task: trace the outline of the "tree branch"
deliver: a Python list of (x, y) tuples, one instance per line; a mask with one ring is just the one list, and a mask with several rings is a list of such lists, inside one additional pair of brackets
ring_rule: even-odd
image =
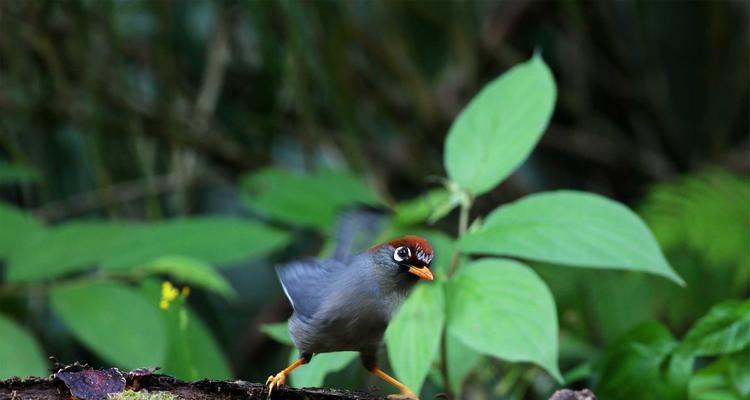
[[(143, 377), (136, 383), (129, 377), (128, 382), (128, 389), (133, 390), (136, 385), (138, 390), (146, 390), (150, 392), (170, 392), (182, 400), (215, 400), (248, 399), (267, 400), (268, 394), (265, 384), (237, 381), (225, 381), (203, 380), (192, 382), (181, 381), (168, 376), (157, 374)], [(5, 381), (0, 381), (0, 399), (19, 400), (69, 400), (72, 396), (65, 384), (59, 379), (33, 378), (26, 379), (12, 378)], [(307, 400), (374, 400), (379, 398), (366, 393), (324, 388), (310, 388), (300, 389), (283, 387), (274, 390), (272, 399)]]
[[(268, 400), (268, 393), (265, 384), (240, 381), (227, 381), (205, 380), (187, 382), (165, 375), (153, 374), (136, 377), (128, 374), (126, 389), (131, 390), (154, 392), (168, 392), (183, 400), (225, 400), (246, 399)], [(13, 378), (0, 382), (0, 399), (17, 400), (69, 400), (72, 396), (65, 383), (53, 376), (49, 378)], [(274, 390), (272, 399), (305, 400), (379, 400), (383, 397), (361, 392), (326, 388), (305, 388), (301, 389), (284, 387)], [(590, 390), (575, 391), (563, 388), (552, 395), (549, 400), (596, 400), (595, 396)]]

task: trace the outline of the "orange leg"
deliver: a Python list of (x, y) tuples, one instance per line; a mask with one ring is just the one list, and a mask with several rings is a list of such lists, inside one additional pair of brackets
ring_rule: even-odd
[(399, 389), (401, 396), (389, 396), (390, 399), (392, 397), (397, 398), (417, 399), (417, 397), (408, 387), (378, 368), (376, 367), (370, 370), (373, 374)]
[(286, 376), (298, 367), (309, 362), (309, 359), (302, 357), (296, 361), (292, 364), (274, 376), (275, 375), (270, 376), (267, 380), (266, 385), (268, 385), (269, 392), (268, 393), (268, 398), (270, 398), (273, 390), (285, 384)]

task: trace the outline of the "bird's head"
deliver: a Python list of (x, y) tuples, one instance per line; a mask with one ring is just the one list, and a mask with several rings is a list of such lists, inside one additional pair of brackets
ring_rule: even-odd
[(433, 249), (427, 240), (417, 236), (409, 235), (398, 239), (392, 240), (379, 246), (375, 246), (372, 250), (376, 251), (381, 263), (392, 266), (401, 273), (407, 273), (415, 277), (426, 280), (433, 281), (433, 275), (429, 267), (433, 257)]

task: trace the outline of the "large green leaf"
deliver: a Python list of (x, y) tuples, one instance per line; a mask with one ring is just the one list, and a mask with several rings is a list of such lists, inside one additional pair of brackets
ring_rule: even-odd
[(136, 236), (144, 229), (134, 225), (117, 224), (101, 221), (83, 221), (63, 224), (50, 229), (38, 231), (32, 235), (15, 251), (10, 254), (7, 267), (7, 279), (11, 282), (17, 282), (56, 278), (65, 274), (89, 268), (109, 255), (129, 251), (127, 244), (127, 238)]
[(370, 188), (352, 175), (344, 172), (322, 171), (307, 175), (293, 171), (275, 168), (269, 168), (245, 176), (242, 181), (242, 187), (245, 194), (245, 203), (253, 210), (285, 223), (316, 228), (325, 231), (330, 231), (334, 224), (338, 211), (345, 206), (359, 203), (366, 204), (377, 204), (381, 202)]
[(159, 366), (164, 362), (167, 349), (167, 338), (163, 319), (159, 314), (157, 302), (150, 302), (141, 293), (121, 284), (88, 281), (58, 286), (50, 292), (51, 307), (74, 335), (87, 347), (103, 358), (119, 366), (131, 369), (146, 366)]
[(609, 347), (597, 366), (600, 375), (599, 384), (594, 391), (600, 398), (637, 399), (685, 399), (693, 359), (682, 354), (671, 355), (677, 344), (668, 331), (657, 322), (650, 321), (640, 325), (619, 339)]
[(438, 354), (445, 316), (444, 291), (439, 283), (419, 284), (398, 311), (390, 323), (385, 335), (385, 340), (391, 365), (400, 381), (412, 389), (415, 393), (419, 393), (433, 362)]
[[(330, 373), (338, 371), (349, 365), (358, 356), (357, 352), (348, 351), (346, 352), (340, 352), (316, 354), (309, 363), (294, 370), (289, 376), (291, 383), (294, 387), (321, 387), (326, 376)], [(299, 354), (297, 350), (293, 349), (289, 357), (290, 364), (299, 359)]]
[(241, 219), (222, 217), (200, 217), (171, 221), (151, 225), (145, 230), (129, 236), (126, 242), (121, 243), (122, 251), (110, 252), (102, 262), (102, 267), (106, 269), (119, 269), (139, 266), (163, 255), (177, 255), (189, 257), (213, 264), (225, 264), (261, 256), (286, 244), (289, 238), (287, 233), (256, 222)]
[(41, 230), (41, 225), (28, 214), (23, 211), (0, 202), (0, 225), (3, 225), (0, 229), (0, 260), (8, 257), (10, 253), (20, 247), (24, 241), (34, 233)]
[(557, 338), (558, 330), (554, 299), (544, 282), (528, 267), (515, 261), (496, 259), (483, 259), (462, 267), (448, 284), (447, 308), (448, 312), (448, 331), (476, 351), (511, 361), (529, 361), (541, 366), (557, 379), (561, 380), (557, 362)]
[(165, 255), (190, 257), (200, 261), (216, 264), (229, 263), (260, 256), (285, 244), (289, 237), (287, 233), (252, 221), (219, 217), (202, 217), (160, 223), (138, 224), (118, 224), (101, 221), (74, 222), (65, 224), (31, 235), (18, 250), (10, 255), (7, 273), (8, 280), (12, 282), (28, 281), (53, 278), (99, 265), (106, 269), (119, 270), (139, 267)]
[(707, 356), (732, 353), (745, 348), (750, 344), (750, 299), (743, 302), (732, 300), (716, 305), (689, 330), (682, 343), (682, 348), (696, 355)]
[(571, 191), (555, 191), (528, 196), (510, 204), (499, 207), (490, 214), (481, 229), (466, 236), (459, 241), (459, 249), (473, 253), (506, 255), (571, 266), (633, 270), (648, 272), (666, 277), (682, 285), (682, 280), (667, 262), (649, 229), (636, 214), (621, 204), (595, 194)]
[(476, 195), (489, 191), (507, 177), (527, 158), (546, 128), (553, 111), (556, 97), (556, 88), (553, 75), (538, 53), (528, 61), (511, 69), (484, 87), (457, 117), (450, 129), (445, 144), (444, 164), (450, 178), (462, 188)]
[(25, 329), (17, 325), (15, 322), (0, 315), (0, 361), (0, 380), (6, 379), (15, 376), (47, 376), (46, 362), (41, 349), (34, 337)]
[(214, 267), (207, 263), (193, 258), (181, 256), (162, 256), (142, 266), (138, 270), (150, 273), (167, 274), (181, 282), (206, 289), (222, 296), (228, 299), (236, 297), (236, 293), (232, 287), (223, 276), (218, 273)]

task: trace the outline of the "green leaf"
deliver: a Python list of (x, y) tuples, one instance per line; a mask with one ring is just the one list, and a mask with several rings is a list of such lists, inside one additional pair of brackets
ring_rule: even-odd
[(707, 365), (702, 365), (700, 369), (693, 374), (690, 380), (690, 400), (734, 399), (747, 399), (750, 394), (750, 358), (747, 351), (741, 351), (736, 353), (719, 357)]
[(748, 226), (750, 219), (750, 182), (745, 178), (741, 178), (719, 169), (711, 169), (682, 177), (678, 181), (657, 184), (650, 191), (642, 207), (641, 212), (659, 242), (666, 251), (673, 250), (680, 251), (688, 247), (698, 252), (713, 264), (750, 267), (750, 252), (747, 247), (750, 242), (750, 230)]
[(103, 358), (121, 367), (132, 369), (137, 367), (162, 365), (165, 358), (167, 347), (167, 339), (163, 320), (159, 313), (157, 302), (150, 302), (140, 293), (124, 285), (113, 283), (103, 283), (87, 281), (55, 287), (50, 293), (51, 307), (72, 333), (87, 347)]
[(288, 233), (248, 220), (217, 217), (203, 217), (148, 224), (119, 224), (102, 221), (91, 221), (67, 223), (31, 235), (18, 250), (11, 254), (8, 262), (7, 277), (10, 282), (20, 282), (54, 278), (100, 265), (105, 269), (120, 270), (139, 267), (162, 256), (182, 256), (213, 264), (224, 264), (261, 256), (286, 244), (289, 238)]
[(664, 398), (684, 399), (688, 397), (689, 383), (695, 361), (695, 357), (691, 354), (677, 351), (670, 355), (666, 365), (666, 371), (662, 373), (662, 383), (664, 387), (665, 394)]
[(167, 323), (167, 329), (169, 340), (168, 352), (163, 367), (164, 372), (185, 380), (210, 379), (230, 379), (232, 375), (227, 361), (221, 348), (210, 331), (196, 314), (186, 308), (181, 310), (174, 310), (170, 308), (169, 312), (185, 312), (185, 327), (181, 327), (178, 318), (170, 319)]
[[(592, 374), (592, 367), (590, 362), (586, 362), (567, 371), (564, 376), (564, 380), (567, 386), (572, 383), (589, 379)], [(564, 349), (565, 345), (563, 344), (562, 348)]]
[(736, 391), (742, 396), (747, 397), (750, 393), (750, 357), (746, 351), (742, 351), (734, 354), (728, 357), (728, 365), (729, 363), (728, 371), (729, 379)]
[(121, 242), (119, 251), (109, 252), (102, 262), (102, 267), (106, 269), (125, 269), (138, 266), (164, 255), (179, 255), (218, 265), (231, 263), (259, 257), (279, 248), (288, 243), (289, 235), (285, 232), (249, 220), (221, 217), (199, 217), (195, 218), (175, 220), (151, 225), (143, 231), (130, 234), (125, 241)]
[(650, 231), (637, 215), (623, 205), (598, 195), (572, 191), (555, 191), (528, 196), (510, 204), (499, 207), (490, 214), (481, 229), (462, 238), (458, 245), (460, 249), (472, 253), (507, 255), (558, 264), (572, 266), (643, 271), (666, 277), (682, 285), (682, 280), (667, 262)]
[(10, 254), (7, 267), (7, 279), (11, 282), (22, 282), (60, 277), (66, 274), (90, 268), (99, 261), (110, 255), (133, 250), (128, 248), (126, 240), (130, 237), (137, 237), (143, 230), (134, 225), (118, 224), (100, 221), (83, 221), (63, 224), (50, 229), (37, 231), (32, 235), (15, 251)]
[[(687, 378), (692, 367), (692, 359), (681, 356), (677, 359), (670, 358), (671, 351), (676, 347), (677, 343), (668, 331), (660, 324), (652, 320), (640, 325), (619, 339), (609, 347), (597, 366), (600, 374), (599, 384), (594, 390), (599, 398), (615, 398), (661, 399), (684, 398), (684, 394), (687, 389)], [(663, 364), (667, 366), (666, 371), (662, 371)]]
[(146, 264), (138, 269), (138, 271), (169, 275), (181, 282), (206, 289), (222, 296), (228, 299), (235, 298), (236, 294), (234, 290), (224, 277), (218, 273), (214, 267), (207, 263), (196, 259), (180, 256), (163, 256)]
[(742, 302), (734, 300), (727, 301), (715, 306), (690, 329), (686, 335), (681, 346), (684, 350), (700, 356), (707, 356), (732, 353), (745, 348), (750, 344), (750, 299)]
[(265, 324), (260, 324), (260, 330), (267, 335), (273, 339), (278, 342), (286, 345), (293, 346), (293, 343), (288, 330), (288, 322), (281, 322), (283, 323)]
[(0, 160), (0, 185), (17, 182), (36, 182), (41, 180), (41, 174), (34, 168), (22, 165), (14, 164), (10, 164)]
[(42, 350), (32, 334), (25, 329), (19, 326), (13, 321), (0, 315), (0, 361), (0, 381), (15, 376), (47, 376), (46, 362)]
[(707, 374), (702, 371), (691, 377), (689, 386), (690, 400), (738, 400), (738, 396), (728, 385), (727, 379), (725, 375), (720, 373), (711, 373)]
[(444, 162), (449, 178), (462, 188), (475, 195), (489, 191), (512, 173), (528, 156), (545, 130), (553, 112), (556, 96), (554, 77), (540, 55), (537, 54), (528, 61), (514, 67), (484, 87), (471, 101), (455, 120), (446, 138)]
[[(316, 354), (309, 363), (296, 369), (289, 376), (291, 383), (294, 387), (321, 387), (326, 376), (330, 373), (338, 371), (342, 369), (352, 362), (358, 356), (358, 352), (349, 351), (344, 352), (337, 352)], [(297, 350), (293, 349), (290, 355), (290, 364), (296, 361), (299, 357)]]
[[(204, 324), (197, 314), (192, 312), (183, 298), (178, 297), (170, 306), (167, 311), (158, 311), (166, 328), (168, 344), (166, 358), (162, 366), (164, 371), (181, 379), (189, 380), (206, 379), (228, 379), (232, 377), (228, 363), (221, 348), (208, 327)], [(157, 305), (161, 298), (161, 281), (153, 278), (147, 278), (141, 282), (141, 292), (151, 304)]]
[(41, 225), (29, 214), (16, 208), (0, 203), (0, 219), (2, 226), (0, 230), (0, 259), (6, 258), (33, 234), (38, 231), (42, 230)]
[(528, 267), (515, 261), (496, 259), (482, 259), (460, 268), (453, 280), (448, 282), (448, 331), (474, 350), (510, 361), (525, 361), (532, 362), (544, 368), (560, 382), (561, 377), (557, 364), (557, 338), (558, 330), (554, 299), (544, 282)]
[[(448, 208), (447, 213), (459, 204), (451, 201), (452, 198), (451, 193), (444, 189), (440, 188), (430, 191), (416, 198), (399, 203), (394, 210), (395, 213), (393, 223), (400, 226), (409, 226), (421, 223), (430, 219), (437, 210)], [(447, 207), (446, 203), (453, 203)]]
[(399, 380), (412, 389), (415, 393), (419, 393), (433, 362), (438, 355), (442, 330), (445, 318), (445, 310), (443, 288), (439, 283), (419, 284), (397, 312), (390, 323), (385, 334), (385, 340), (391, 365)]
[(750, 358), (746, 350), (735, 353), (721, 356), (714, 359), (709, 365), (701, 365), (701, 368), (692, 375), (690, 381), (690, 399), (710, 399), (717, 398), (746, 399), (750, 393)]
[(355, 204), (379, 204), (380, 200), (369, 187), (355, 177), (345, 172), (321, 171), (306, 175), (293, 171), (275, 168), (268, 168), (251, 174), (244, 177), (241, 184), (244, 194), (245, 203), (249, 208), (269, 217), (289, 224), (315, 228), (328, 232), (333, 228), (338, 211), (345, 206)]

